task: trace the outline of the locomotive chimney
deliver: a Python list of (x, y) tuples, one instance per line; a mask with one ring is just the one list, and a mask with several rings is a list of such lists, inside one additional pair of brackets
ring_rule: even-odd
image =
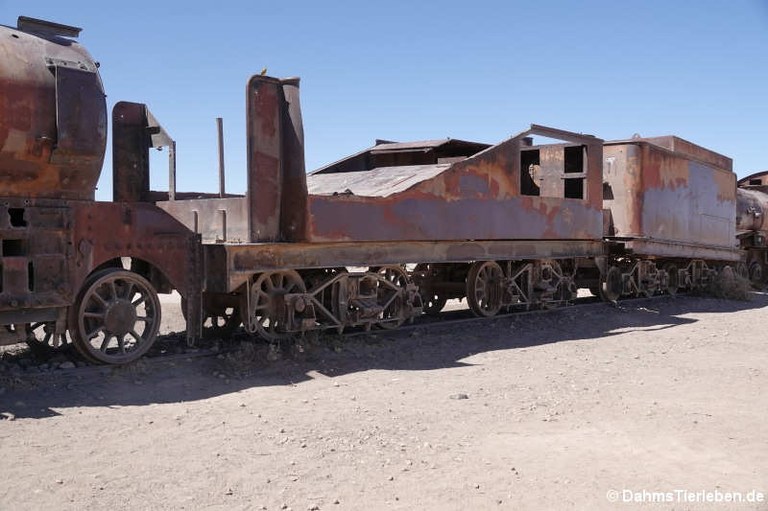
[(219, 165), (219, 195), (221, 198), (225, 197), (225, 169), (224, 152), (223, 129), (223, 120), (220, 116), (216, 118), (217, 128), (218, 149)]

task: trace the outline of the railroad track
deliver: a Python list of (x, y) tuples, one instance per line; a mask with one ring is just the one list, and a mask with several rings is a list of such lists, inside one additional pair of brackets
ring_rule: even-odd
[[(87, 364), (81, 361), (74, 367), (58, 368), (49, 361), (61, 357), (61, 353), (53, 353), (50, 360), (36, 359), (37, 364), (22, 364), (22, 360), (30, 358), (22, 353), (3, 357), (0, 373), (29, 376), (42, 380), (70, 375), (75, 376), (79, 379), (123, 374), (129, 375), (139, 367), (140, 372), (159, 371), (165, 366), (198, 358), (215, 357), (225, 357), (241, 349), (242, 343), (251, 341), (262, 346), (267, 344), (250, 336), (241, 327), (228, 339), (203, 339), (196, 347), (186, 347), (183, 332), (159, 336), (154, 347), (145, 357), (125, 366), (108, 366)], [(555, 315), (577, 311), (586, 312), (608, 307), (631, 309), (678, 298), (662, 295), (648, 298), (644, 297), (624, 300), (613, 305), (592, 297), (579, 298), (570, 305), (549, 309), (521, 310), (498, 315), (492, 318), (477, 317), (468, 309), (453, 309), (434, 316), (424, 315), (412, 323), (403, 325), (397, 329), (354, 330), (339, 334), (327, 332), (318, 334), (320, 343), (358, 339), (373, 336), (380, 338), (400, 338), (410, 336), (416, 331), (438, 334), (448, 329), (475, 324), (480, 325), (494, 325), (500, 322), (546, 314)], [(74, 351), (70, 348), (71, 354), (65, 355), (69, 361), (74, 361)]]

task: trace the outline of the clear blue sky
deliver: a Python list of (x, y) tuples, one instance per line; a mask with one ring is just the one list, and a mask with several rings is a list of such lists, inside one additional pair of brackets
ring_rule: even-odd
[[(739, 176), (768, 168), (768, 2), (764, 0), (634, 1), (576, 1), (437, 2), (333, 2), (147, 1), (11, 0), (2, 2), (2, 24), (13, 25), (20, 14), (83, 27), (80, 40), (100, 62), (110, 108), (118, 100), (144, 101), (177, 141), (180, 191), (217, 191), (216, 116), (224, 117), (227, 157), (228, 191), (243, 192), (245, 185), (244, 89), (248, 77), (267, 67), (271, 76), (301, 76), (308, 171), (370, 145), (375, 138), (399, 140), (451, 137), (495, 143), (533, 123), (593, 134), (606, 139), (675, 134), (732, 157)], [(111, 198), (111, 162), (108, 154), (97, 198)], [(165, 168), (155, 168), (153, 186), (166, 187)]]

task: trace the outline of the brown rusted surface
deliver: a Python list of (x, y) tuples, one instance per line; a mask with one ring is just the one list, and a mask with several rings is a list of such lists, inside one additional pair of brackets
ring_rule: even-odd
[(95, 268), (116, 258), (123, 257), (137, 258), (150, 264), (162, 272), (172, 287), (184, 294), (190, 287), (196, 271), (191, 262), (192, 249), (198, 238), (178, 221), (156, 206), (144, 203), (126, 204), (100, 203), (73, 203), (74, 228), (73, 241), (76, 250), (75, 259), (76, 279), (82, 279)]
[[(388, 144), (372, 148), (364, 158), (359, 153), (350, 157), (352, 161), (369, 164), (374, 157), (388, 164), (399, 162), (399, 166), (364, 168), (356, 171), (344, 160), (309, 176), (309, 187), (314, 193), (309, 196), (309, 240), (319, 242), (350, 241), (424, 241), (476, 239), (481, 240), (522, 239), (571, 240), (601, 239), (602, 229), (600, 160), (601, 141), (595, 138), (542, 127), (532, 128), (493, 147), (459, 141), (454, 144), (453, 162), (442, 163), (437, 149), (454, 141), (437, 141), (407, 144)], [(548, 188), (542, 188), (538, 195), (521, 194), (521, 140), (532, 134), (557, 137), (571, 144), (525, 147), (525, 152), (536, 151), (548, 176)], [(591, 155), (576, 173), (565, 171), (563, 152), (573, 145)], [(565, 198), (563, 182), (570, 174), (583, 182), (582, 198)], [(467, 154), (467, 149), (481, 152)]]
[(276, 241), (280, 239), (280, 212), (283, 180), (282, 163), (282, 121), (285, 109), (282, 87), (279, 79), (265, 76), (255, 76), (250, 79), (247, 89), (247, 157), (248, 161), (247, 192), (249, 211), (249, 241)]
[[(113, 171), (113, 201), (118, 202), (151, 202), (176, 198), (175, 183), (176, 178), (175, 165), (175, 142), (155, 118), (144, 103), (118, 102), (113, 109), (112, 116), (113, 124), (112, 149)], [(150, 190), (150, 163), (149, 152), (152, 148), (159, 149), (167, 148), (169, 156), (169, 182), (170, 190), (166, 192), (155, 192)]]
[(150, 142), (147, 126), (148, 122), (145, 104), (126, 102), (118, 102), (114, 107), (112, 113), (112, 122), (113, 200), (117, 202), (137, 202), (146, 201), (150, 190), (149, 163), (149, 157), (148, 153)]
[(638, 139), (605, 143), (604, 151), (605, 207), (611, 211), (612, 231), (606, 235), (620, 242), (633, 242), (625, 246), (639, 254), (684, 257), (710, 257), (715, 259), (738, 260), (738, 255), (735, 251), (735, 176), (731, 170), (730, 159), (675, 137), (662, 137), (655, 139)]
[[(74, 41), (49, 33), (35, 33), (0, 26), (0, 52), (3, 56), (3, 65), (0, 71), (0, 187), (6, 195), (47, 198), (92, 199), (103, 161), (107, 126), (105, 97), (95, 63), (88, 53)], [(28, 30), (36, 28), (33, 23)]]
[(685, 140), (676, 136), (663, 136), (657, 137), (644, 138), (644, 140), (654, 145), (662, 147), (672, 152), (680, 155), (692, 160), (696, 160), (714, 167), (729, 171), (733, 171), (733, 162), (731, 158)]
[(72, 289), (78, 290), (87, 277), (94, 269), (104, 265), (114, 265), (121, 258), (132, 258), (132, 270), (145, 275), (159, 292), (169, 292), (175, 288), (186, 300), (188, 324), (187, 337), (193, 339), (199, 337), (202, 319), (201, 300), (202, 288), (201, 277), (203, 273), (201, 244), (198, 236), (160, 208), (148, 203), (84, 203), (73, 203), (73, 220), (74, 272), (70, 285)]
[(260, 272), (287, 269), (323, 268), (345, 266), (377, 266), (391, 264), (426, 262), (460, 262), (488, 260), (535, 259), (551, 259), (598, 256), (602, 254), (602, 246), (600, 240), (568, 241), (529, 240), (480, 241), (456, 241), (423, 242), (406, 241), (395, 243), (385, 242), (333, 243), (283, 243), (206, 245), (204, 249), (206, 265), (206, 290), (214, 292), (231, 292), (244, 284), (248, 277)]
[[(63, 202), (41, 199), (3, 198), (0, 207), (0, 318), (4, 324), (21, 324), (33, 321), (55, 321), (73, 303), (85, 279), (96, 269), (105, 265), (113, 266), (121, 264), (120, 258), (133, 257), (133, 270), (146, 275), (158, 290), (168, 292), (174, 288), (186, 297), (199, 297), (193, 303), (200, 303), (201, 250), (197, 236), (159, 208), (149, 204), (124, 204), (77, 201)], [(189, 335), (196, 336), (196, 323), (191, 323)]]
[(65, 306), (71, 302), (73, 295), (70, 279), (71, 259), (69, 248), (71, 239), (72, 210), (68, 205), (46, 200), (25, 200), (18, 198), (3, 198), (0, 204), (0, 311), (20, 311), (24, 309), (52, 308)]
[(299, 84), (299, 78), (281, 79), (284, 99), (286, 106), (283, 113), (282, 132), (282, 167), (283, 177), (280, 216), (280, 232), (282, 241), (305, 241), (307, 236), (306, 229), (307, 203), (307, 188), (306, 171), (304, 157), (304, 141), (303, 122), (300, 103)]
[(303, 241), (306, 237), (307, 188), (304, 159), (304, 137), (300, 101), (298, 78), (280, 79), (259, 75), (251, 77), (247, 89), (247, 110), (248, 172), (247, 197), (249, 229), (249, 241)]

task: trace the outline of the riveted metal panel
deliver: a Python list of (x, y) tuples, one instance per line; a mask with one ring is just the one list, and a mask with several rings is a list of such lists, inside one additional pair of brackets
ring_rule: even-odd
[[(714, 259), (735, 247), (736, 180), (728, 159), (675, 137), (663, 137), (655, 139), (639, 139), (606, 143), (604, 151), (604, 177), (606, 181), (606, 207), (611, 210), (612, 225), (608, 237), (618, 240), (641, 239), (651, 243), (634, 243), (635, 251), (654, 255), (652, 249), (663, 244), (700, 247), (695, 252), (701, 254), (704, 247), (711, 247)], [(664, 141), (665, 145), (657, 145), (656, 141)], [(685, 253), (684, 249), (675, 249), (679, 253)]]

